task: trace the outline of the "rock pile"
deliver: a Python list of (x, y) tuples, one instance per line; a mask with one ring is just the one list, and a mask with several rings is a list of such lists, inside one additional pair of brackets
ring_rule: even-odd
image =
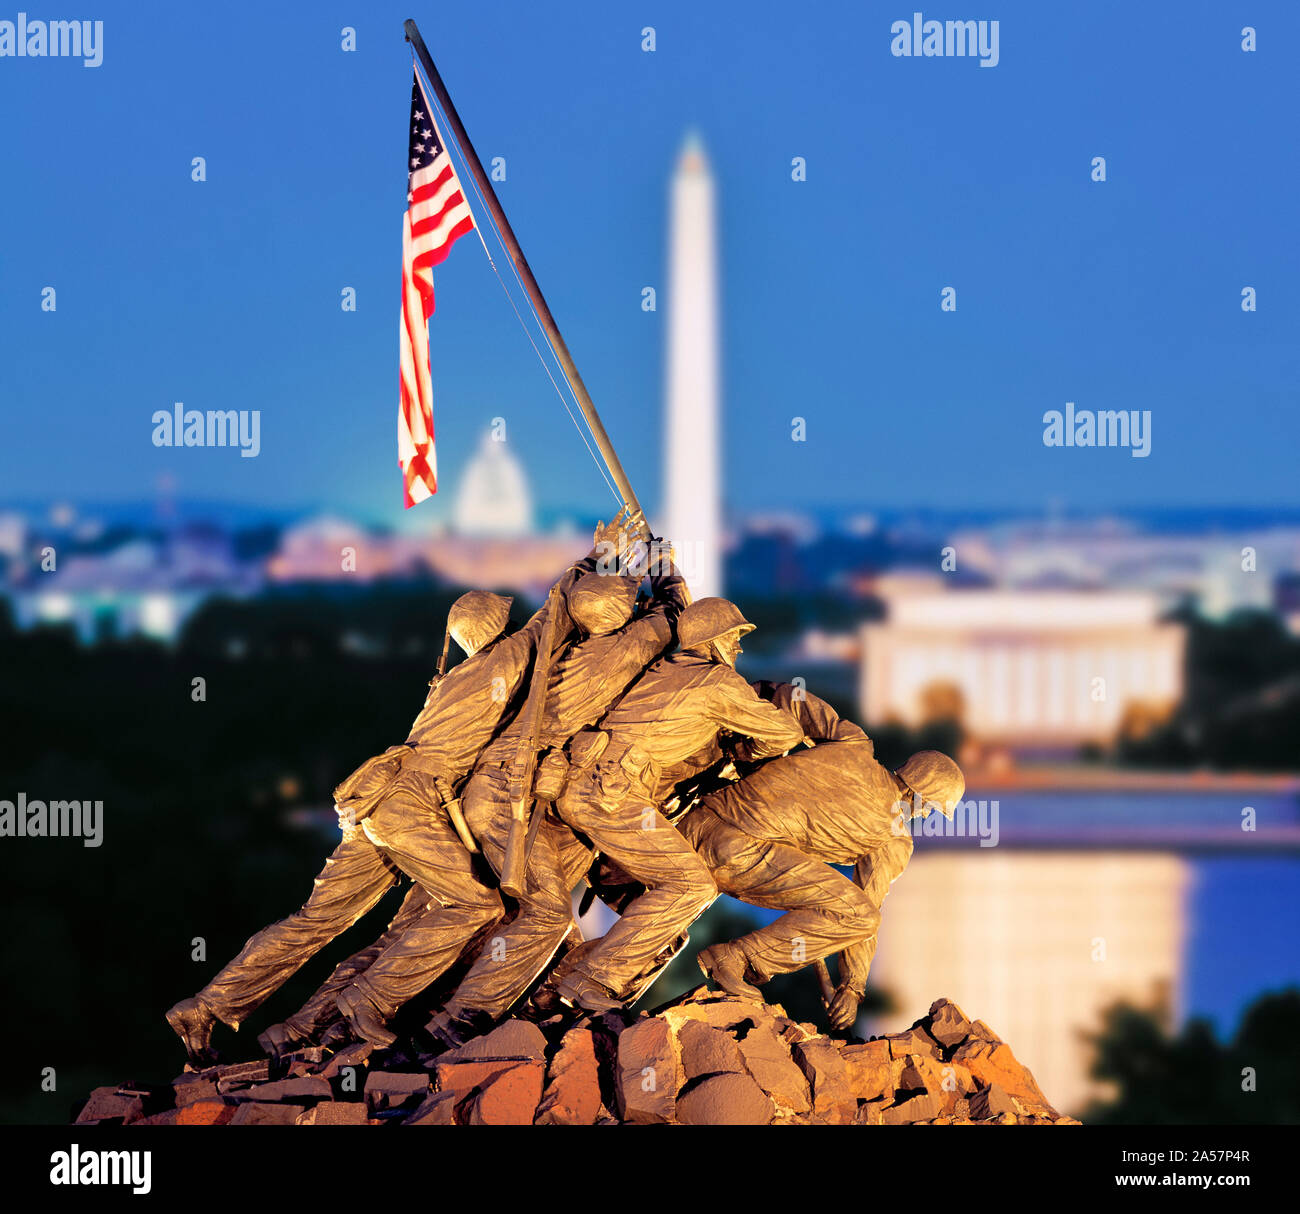
[(78, 1115), (77, 1124), (340, 1124), (463, 1125), (486, 1124), (1079, 1124), (1058, 1114), (1007, 1045), (981, 1021), (970, 1021), (956, 1004), (941, 998), (907, 1031), (864, 1041), (839, 1041), (788, 1018), (781, 1007), (700, 989), (653, 1014), (611, 1013), (550, 1034), (528, 1020), (507, 1020), (491, 1032), (424, 1065), (389, 1051), (374, 1054), (363, 1044), (332, 1054), (318, 1047), (300, 1051), (274, 1064), (265, 1060), (186, 1071), (169, 1086), (128, 1085), (96, 1088)]

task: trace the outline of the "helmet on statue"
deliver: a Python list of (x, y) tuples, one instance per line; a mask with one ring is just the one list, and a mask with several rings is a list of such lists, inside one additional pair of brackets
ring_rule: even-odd
[(965, 791), (964, 775), (955, 761), (940, 751), (926, 750), (912, 755), (895, 773), (921, 805), (921, 813), (936, 807), (946, 817), (951, 818)]
[(756, 626), (747, 621), (736, 605), (730, 601), (719, 597), (706, 597), (693, 602), (683, 610), (677, 624), (679, 642), (682, 650), (696, 650), (729, 633), (738, 631), (741, 636), (753, 630)]
[(502, 634), (506, 626), (512, 599), (486, 591), (469, 591), (455, 601), (448, 613), (447, 628), (454, 640), (468, 655), (472, 655)]
[(631, 620), (640, 584), (640, 579), (612, 573), (590, 572), (579, 578), (567, 592), (566, 597), (569, 614), (574, 623), (586, 634), (592, 636), (606, 635), (624, 627)]

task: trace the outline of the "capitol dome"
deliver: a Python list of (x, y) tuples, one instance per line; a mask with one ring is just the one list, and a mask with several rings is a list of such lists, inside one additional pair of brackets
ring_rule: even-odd
[(463, 536), (508, 538), (528, 535), (533, 529), (532, 501), (522, 464), (508, 451), (507, 444), (488, 432), (482, 439), (479, 449), (465, 469), (454, 507), (454, 529)]

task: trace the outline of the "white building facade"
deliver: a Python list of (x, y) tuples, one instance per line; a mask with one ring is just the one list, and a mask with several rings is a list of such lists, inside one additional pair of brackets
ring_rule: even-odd
[(887, 619), (863, 625), (859, 696), (864, 720), (875, 725), (892, 719), (913, 727), (921, 723), (924, 692), (938, 684), (954, 685), (962, 695), (966, 731), (982, 741), (1037, 745), (1100, 743), (1113, 739), (1126, 707), (1133, 703), (1171, 707), (1182, 696), (1186, 631), (1180, 624), (1162, 622), (1156, 596), (1138, 593), (960, 590), (886, 597)]

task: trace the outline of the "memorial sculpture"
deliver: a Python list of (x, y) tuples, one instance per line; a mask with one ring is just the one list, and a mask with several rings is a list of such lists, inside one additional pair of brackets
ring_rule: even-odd
[[(400, 460), (409, 505), (436, 490), (423, 332), (433, 302), (430, 269), (476, 221), (448, 152), (455, 145), (585, 421), (623, 506), (609, 526), (599, 525), (591, 552), (564, 572), (524, 628), (507, 632), (509, 601), (482, 589), (460, 597), (446, 620), (442, 663), (405, 741), (366, 761), (334, 791), (342, 836), (299, 910), (260, 931), (199, 991), (166, 1013), (193, 1066), (212, 1062), (211, 1035), (218, 1022), (237, 1028), (316, 952), (367, 913), (400, 880), (412, 882), (402, 907), (377, 942), (342, 963), (305, 1007), (264, 1032), (259, 1043), (273, 1056), (326, 1042), (384, 1049), (396, 1045), (401, 1009), (431, 992), (439, 1009), (413, 1044), (429, 1059), (474, 1040), (515, 1009), (540, 1020), (617, 1012), (641, 998), (688, 941), (688, 928), (722, 890), (786, 913), (774, 924), (702, 954), (700, 968), (730, 994), (751, 997), (770, 975), (815, 965), (834, 1028), (851, 1027), (864, 990), (883, 898), (910, 855), (910, 838), (897, 825), (935, 805), (949, 813), (964, 789), (956, 763), (942, 755), (920, 754), (893, 775), (877, 763), (866, 735), (794, 686), (758, 691), (734, 669), (743, 636), (753, 628), (736, 605), (715, 596), (693, 602), (667, 543), (655, 537), (415, 23), (406, 23), (418, 67), (411, 95)], [(575, 920), (571, 895), (584, 879), (619, 915), (601, 938), (584, 942)], [(841, 982), (832, 989), (824, 957), (840, 951)], [(446, 669), (452, 639), (466, 656)], [(830, 865), (856, 864), (852, 883)], [(407, 357), (419, 364), (408, 384)]]
[[(299, 911), (253, 935), (237, 957), (166, 1016), (195, 1064), (212, 1061), (210, 1038), (217, 1021), (235, 1029), (305, 962), (368, 911), (404, 876), (413, 886), (381, 942), (340, 966), (309, 1006), (263, 1035), (269, 1052), (349, 1037), (383, 1048), (397, 1041), (390, 1024), (403, 1005), (432, 986), (460, 958), (479, 948), (421, 1041), (431, 1057), (485, 1032), (526, 998), (536, 1019), (622, 1009), (644, 994), (720, 890), (785, 915), (734, 942), (715, 945), (698, 958), (704, 972), (733, 996), (759, 997), (756, 985), (840, 952), (841, 980), (828, 1005), (832, 1028), (851, 1028), (864, 990), (884, 896), (911, 854), (910, 818), (933, 811), (951, 814), (965, 789), (958, 767), (948, 756), (923, 751), (892, 774), (876, 760), (867, 734), (799, 686), (746, 683), (733, 666), (749, 624), (734, 603), (715, 598), (691, 602), (666, 545), (630, 543), (623, 515), (596, 530), (592, 551), (562, 575), (543, 608), (515, 633), (507, 630), (508, 601), (483, 590), (463, 595), (450, 611), (445, 632), (467, 655), (456, 667), (439, 671), (405, 742), (363, 763), (334, 792), (342, 836)], [(611, 887), (619, 918), (603, 937), (582, 942), (574, 919), (572, 893), (585, 878), (596, 892)], [(520, 803), (530, 807), (519, 846), (513, 838)], [(522, 868), (507, 884), (513, 849)], [(852, 882), (833, 864), (856, 864)]]
[[(924, 750), (893, 771), (878, 762), (868, 735), (796, 681), (749, 683), (735, 670), (743, 636), (754, 629), (736, 604), (715, 596), (693, 601), (667, 541), (654, 536), (497, 198), (413, 21), (406, 29), (437, 106), (415, 76), (408, 228), (411, 281), (432, 290), (414, 227), (432, 171), (460, 217), (436, 253), (476, 225), (444, 152), (435, 111), (448, 127), (623, 504), (618, 516), (596, 528), (591, 551), (562, 573), (539, 610), (517, 631), (508, 626), (510, 600), (483, 589), (461, 595), (446, 618), (442, 659), (406, 740), (364, 762), (334, 790), (340, 837), (301, 908), (258, 932), (207, 984), (165, 1014), (187, 1053), (186, 1071), (167, 1089), (98, 1088), (78, 1122), (376, 1124), (676, 1122), (834, 1123), (1063, 1121), (997, 1035), (942, 998), (907, 1032), (859, 1043), (849, 1039), (866, 987), (886, 895), (912, 856), (911, 822), (937, 812), (951, 817), (964, 792), (964, 777), (952, 757)], [(304, 1006), (260, 1034), (261, 1062), (220, 1064), (211, 1038), (218, 1023), (236, 1030), (307, 961), (405, 880), (410, 888), (382, 935), (337, 966)], [(654, 1013), (633, 1009), (690, 941), (689, 928), (721, 892), (782, 914), (772, 922), (701, 951), (695, 961), (711, 983)], [(792, 1021), (759, 990), (775, 974), (813, 970), (826, 1014), (824, 1027)], [(402, 458), (409, 503), (434, 490), (431, 430), (406, 414)], [(618, 915), (604, 935), (584, 940), (573, 900), (581, 885)], [(448, 670), (452, 641), (465, 656)], [(367, 1070), (363, 1097), (350, 1081)]]

